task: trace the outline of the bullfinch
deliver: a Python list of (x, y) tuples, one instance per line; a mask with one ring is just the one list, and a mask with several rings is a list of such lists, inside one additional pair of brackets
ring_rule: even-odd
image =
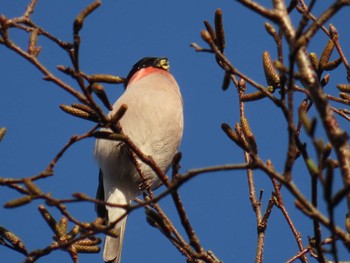
[[(109, 116), (113, 116), (124, 103), (128, 108), (119, 122), (122, 131), (141, 151), (145, 156), (151, 156), (165, 174), (171, 165), (172, 159), (177, 152), (182, 138), (184, 124), (183, 119), (183, 104), (179, 87), (174, 77), (169, 72), (169, 62), (167, 58), (146, 57), (137, 62), (132, 68), (126, 79), (124, 93), (114, 104)], [(100, 168), (99, 186), (97, 192), (97, 197), (109, 203), (123, 205), (129, 205), (142, 191), (142, 182), (147, 179), (147, 184), (153, 189), (159, 185), (159, 179), (152, 169), (137, 157), (124, 142), (102, 139), (97, 139), (95, 144), (94, 153), (95, 158)], [(125, 208), (97, 205), (96, 209), (98, 216), (106, 218), (108, 223), (118, 222), (115, 226), (114, 231), (118, 237), (106, 236), (104, 245), (103, 258), (105, 262), (120, 263), (122, 247), (127, 218)]]

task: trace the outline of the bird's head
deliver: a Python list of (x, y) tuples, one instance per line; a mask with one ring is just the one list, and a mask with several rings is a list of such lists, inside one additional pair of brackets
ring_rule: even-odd
[(125, 88), (127, 86), (130, 80), (134, 75), (137, 72), (142, 69), (150, 67), (155, 68), (161, 69), (167, 71), (169, 71), (170, 67), (169, 61), (167, 58), (163, 57), (160, 58), (156, 57), (145, 57), (137, 62), (132, 68), (128, 75), (124, 84)]

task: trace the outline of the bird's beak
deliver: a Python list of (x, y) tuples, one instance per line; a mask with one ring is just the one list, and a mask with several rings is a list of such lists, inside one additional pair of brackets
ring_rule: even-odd
[(170, 67), (169, 60), (166, 58), (160, 58), (158, 64), (159, 68), (161, 68), (167, 71), (169, 71)]

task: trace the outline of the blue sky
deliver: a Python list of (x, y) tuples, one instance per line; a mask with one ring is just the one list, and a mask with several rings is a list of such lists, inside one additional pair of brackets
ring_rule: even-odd
[[(126, 76), (132, 65), (141, 58), (147, 56), (167, 56), (171, 64), (171, 71), (179, 83), (183, 96), (185, 111), (185, 130), (181, 148), (183, 155), (182, 172), (195, 168), (221, 164), (243, 162), (242, 152), (226, 138), (220, 127), (222, 121), (234, 125), (239, 119), (238, 96), (232, 85), (225, 93), (221, 89), (223, 72), (216, 64), (213, 56), (206, 53), (197, 53), (188, 45), (192, 42), (205, 46), (200, 37), (200, 30), (204, 28), (203, 20), (213, 21), (215, 9), (219, 7), (223, 10), (227, 39), (227, 56), (236, 67), (262, 84), (266, 84), (263, 73), (261, 59), (263, 51), (269, 50), (275, 60), (276, 54), (272, 39), (264, 30), (265, 20), (234, 1), (135, 1), (106, 1), (85, 21), (81, 36), (81, 69), (88, 74), (105, 73)], [(82, 134), (91, 127), (93, 123), (68, 116), (59, 109), (59, 104), (70, 104), (77, 101), (71, 96), (51, 83), (43, 81), (41, 73), (19, 56), (0, 46), (1, 71), (0, 126), (7, 128), (7, 133), (0, 145), (0, 177), (29, 177), (42, 171), (73, 134)], [(223, 262), (252, 262), (255, 256), (256, 238), (255, 216), (250, 205), (246, 176), (244, 172), (226, 172), (200, 175), (183, 186), (180, 191), (187, 212), (204, 248), (212, 250)], [(95, 195), (97, 183), (98, 168), (93, 158), (93, 139), (87, 139), (73, 146), (58, 163), (54, 176), (39, 182), (40, 188), (58, 198), (67, 198), (74, 192), (83, 192), (91, 196)], [(123, 262), (185, 262), (184, 258), (161, 234), (146, 223), (143, 210), (138, 210), (129, 216), (123, 251)], [(285, 123), (279, 110), (265, 100), (247, 105), (246, 112), (259, 146), (259, 153), (262, 159), (271, 159), (277, 169), (283, 168), (287, 140)], [(13, 210), (0, 208), (0, 224), (18, 234), (30, 249), (41, 248), (49, 243), (52, 235), (37, 210), (40, 200), (29, 205)], [(81, 9), (91, 1), (66, 1), (39, 1), (32, 18), (36, 23), (63, 40), (72, 41), (72, 22)], [(278, 209), (273, 209), (266, 234), (265, 262), (283, 262), (297, 253), (297, 247), (292, 235)], [(56, 65), (70, 65), (67, 55), (45, 39), (39, 38), (38, 44), (44, 47), (39, 58), (55, 74), (76, 87), (73, 81), (56, 69)], [(294, 208), (293, 198), (283, 190), (286, 197), (286, 205), (298, 230), (302, 233), (305, 246), (308, 235), (312, 235), (311, 222)], [(345, 22), (350, 13), (347, 7), (333, 22), (339, 31), (345, 54), (350, 57), (350, 29)], [(0, 12), (9, 18), (22, 15), (27, 1), (0, 1)], [(93, 206), (89, 203), (69, 206), (71, 213), (81, 220), (92, 221), (95, 217)], [(262, 201), (265, 208), (272, 190), (271, 184), (263, 173), (256, 171), (256, 190), (265, 189)], [(303, 192), (307, 193), (310, 180), (300, 159), (294, 177)], [(177, 227), (182, 228), (171, 200), (167, 198), (160, 203)], [(342, 65), (331, 78), (330, 92), (336, 93), (334, 85), (346, 81), (344, 69)], [(23, 257), (8, 249), (0, 247), (0, 255), (8, 262), (21, 262)], [(322, 33), (317, 35), (310, 45), (310, 50), (320, 53), (327, 40)], [(69, 262), (68, 256), (61, 252), (55, 252), (38, 262)], [(110, 85), (105, 87), (112, 102), (119, 97), (123, 89), (122, 85)], [(1, 203), (20, 196), (14, 191), (2, 186), (0, 194)], [(13, 30), (10, 35), (20, 46), (26, 47), (27, 39), (21, 31)], [(80, 262), (102, 262), (101, 255), (80, 255)], [(331, 1), (317, 1), (316, 14), (324, 10)], [(344, 207), (342, 203), (337, 210), (337, 220), (342, 223)], [(340, 260), (349, 259), (348, 254), (341, 247)], [(58, 217), (57, 211), (49, 210)], [(348, 130), (348, 123), (343, 127)]]

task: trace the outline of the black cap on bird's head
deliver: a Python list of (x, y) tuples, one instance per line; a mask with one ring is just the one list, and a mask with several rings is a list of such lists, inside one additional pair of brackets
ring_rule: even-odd
[(139, 70), (143, 68), (152, 67), (162, 69), (168, 71), (170, 67), (168, 58), (162, 57), (160, 58), (156, 57), (145, 57), (137, 62), (132, 68), (128, 75), (124, 84), (125, 88), (126, 87), (129, 81), (135, 73)]

